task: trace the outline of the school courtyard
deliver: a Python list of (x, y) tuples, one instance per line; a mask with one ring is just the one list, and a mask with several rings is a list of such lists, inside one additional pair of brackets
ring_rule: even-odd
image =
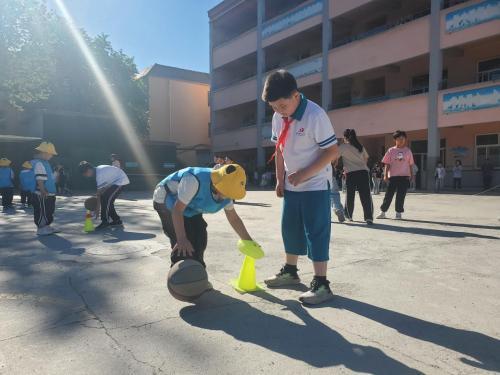
[[(240, 295), (228, 283), (237, 276), (243, 258), (236, 248), (236, 237), (222, 213), (206, 217), (209, 227), (209, 243), (205, 258), (215, 291), (205, 294), (195, 306), (170, 297), (166, 285), (166, 276), (169, 269), (169, 247), (151, 205), (150, 194), (128, 193), (116, 203), (126, 225), (125, 229), (96, 234), (83, 234), (83, 197), (58, 198), (55, 223), (62, 231), (59, 235), (39, 238), (35, 236), (31, 216), (21, 211), (0, 219), (0, 374), (345, 374), (354, 373), (387, 374), (475, 374), (500, 372), (500, 196), (412, 194), (408, 196), (404, 221), (380, 220), (371, 228), (360, 222), (332, 225), (330, 277), (336, 298), (322, 307), (303, 308), (296, 298), (305, 285), (292, 290), (280, 289)], [(250, 232), (266, 251), (266, 257), (257, 261), (257, 277), (261, 280), (278, 271), (282, 261), (280, 230), (281, 201), (270, 191), (251, 192), (236, 206)], [(312, 267), (305, 259), (299, 266), (303, 282), (310, 283)], [(360, 204), (358, 200), (355, 216), (361, 219)], [(374, 198), (376, 207), (380, 205), (381, 195)]]

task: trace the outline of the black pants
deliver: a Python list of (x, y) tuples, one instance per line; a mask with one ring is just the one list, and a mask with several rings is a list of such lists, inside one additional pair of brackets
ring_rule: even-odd
[(0, 193), (2, 197), (2, 205), (5, 209), (6, 208), (12, 207), (13, 196), (14, 192), (14, 188), (12, 187), (7, 187), (3, 188), (0, 188)]
[(39, 195), (40, 194), (32, 194), (33, 201), (34, 217), (34, 221), (37, 227), (40, 228), (49, 225), (53, 222), (53, 214), (54, 216), (56, 197), (54, 196), (48, 196), (44, 198)]
[(493, 176), (491, 175), (483, 175), (483, 186), (484, 190), (486, 190), (490, 188), (492, 183)]
[(364, 214), (364, 220), (373, 220), (373, 205), (371, 197), (370, 183), (370, 179), (368, 171), (362, 170), (346, 173), (346, 181), (347, 191), (344, 208), (346, 216), (351, 220), (353, 216), (355, 199), (355, 192), (358, 191), (363, 208)]
[(459, 178), (453, 178), (453, 183), (454, 189), (461, 189), (462, 185), (461, 187), (461, 180), (463, 179)]
[(381, 211), (386, 212), (389, 208), (392, 202), (393, 197), (396, 192), (396, 206), (395, 208), (397, 213), (404, 213), (404, 203), (409, 183), (409, 177), (405, 176), (396, 176), (390, 178), (386, 193), (383, 202), (381, 206)]
[[(205, 267), (204, 256), (204, 252), (207, 246), (207, 224), (203, 218), (202, 214), (191, 217), (184, 217), (184, 225), (187, 238), (191, 243), (194, 249), (194, 254), (192, 257), (186, 256), (181, 256), (176, 252), (172, 252), (171, 257), (171, 261), (172, 265), (179, 261), (187, 258), (191, 258), (197, 260)], [(153, 206), (160, 218), (165, 235), (169, 238), (172, 249), (176, 245), (177, 241), (171, 213), (164, 204), (154, 202)]]
[(108, 222), (110, 217), (114, 223), (115, 222), (120, 220), (120, 218), (116, 211), (114, 206), (114, 202), (121, 192), (122, 186), (112, 185), (104, 191), (100, 196), (101, 212), (101, 222)]
[(20, 192), (21, 202), (23, 204), (27, 204), (28, 206), (32, 206), (33, 203), (32, 194), (30, 191), (21, 190)]

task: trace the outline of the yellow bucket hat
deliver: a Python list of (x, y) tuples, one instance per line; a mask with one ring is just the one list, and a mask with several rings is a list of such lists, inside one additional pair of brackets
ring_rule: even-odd
[(6, 167), (10, 165), (11, 163), (11, 161), (9, 159), (5, 158), (1, 158), (0, 161), (0, 166), (2, 167)]
[(43, 142), (34, 150), (38, 150), (38, 151), (47, 153), (53, 155), (57, 155), (57, 153), (54, 145), (50, 142)]
[(246, 186), (246, 174), (243, 168), (237, 164), (227, 164), (218, 169), (212, 170), (211, 175), (211, 180), (216, 190), (229, 199), (239, 200), (245, 197), (246, 193), (245, 184)]
[(23, 168), (32, 169), (32, 165), (31, 162), (27, 161), (25, 161), (22, 165)]

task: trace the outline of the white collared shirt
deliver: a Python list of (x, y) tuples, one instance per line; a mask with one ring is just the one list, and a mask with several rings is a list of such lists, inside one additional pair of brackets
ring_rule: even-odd
[[(320, 157), (321, 150), (326, 149), (338, 143), (332, 124), (325, 111), (315, 103), (306, 99), (308, 103), (300, 120), (296, 119), (291, 124), (283, 151), (283, 155), (286, 174), (298, 171), (307, 167)], [(296, 186), (291, 185), (285, 175), (285, 189), (291, 191), (310, 191), (327, 190), (332, 184), (332, 168), (329, 162), (319, 173), (308, 180)], [(275, 143), (277, 143), (283, 124), (283, 120), (280, 114), (275, 113), (272, 120), (272, 135), (271, 140)]]

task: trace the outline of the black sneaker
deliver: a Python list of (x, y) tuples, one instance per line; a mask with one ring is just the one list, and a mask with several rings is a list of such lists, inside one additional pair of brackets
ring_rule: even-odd
[(123, 222), (120, 220), (116, 220), (118, 221), (113, 221), (108, 225), (113, 226), (123, 226)]
[(264, 280), (265, 284), (269, 287), (278, 287), (292, 285), (300, 284), (300, 279), (297, 273), (291, 273), (286, 270), (284, 265), (278, 274)]
[(111, 225), (107, 222), (100, 222), (102, 223), (98, 225), (95, 229), (96, 230), (102, 230), (107, 228)]
[(370, 226), (374, 224), (372, 219), (368, 219), (367, 221), (366, 219), (366, 224)]
[(321, 281), (314, 277), (310, 285), (310, 290), (302, 294), (299, 299), (303, 304), (310, 305), (314, 305), (322, 303), (327, 301), (333, 298), (333, 294), (329, 286), (330, 282), (327, 280), (324, 282)]

